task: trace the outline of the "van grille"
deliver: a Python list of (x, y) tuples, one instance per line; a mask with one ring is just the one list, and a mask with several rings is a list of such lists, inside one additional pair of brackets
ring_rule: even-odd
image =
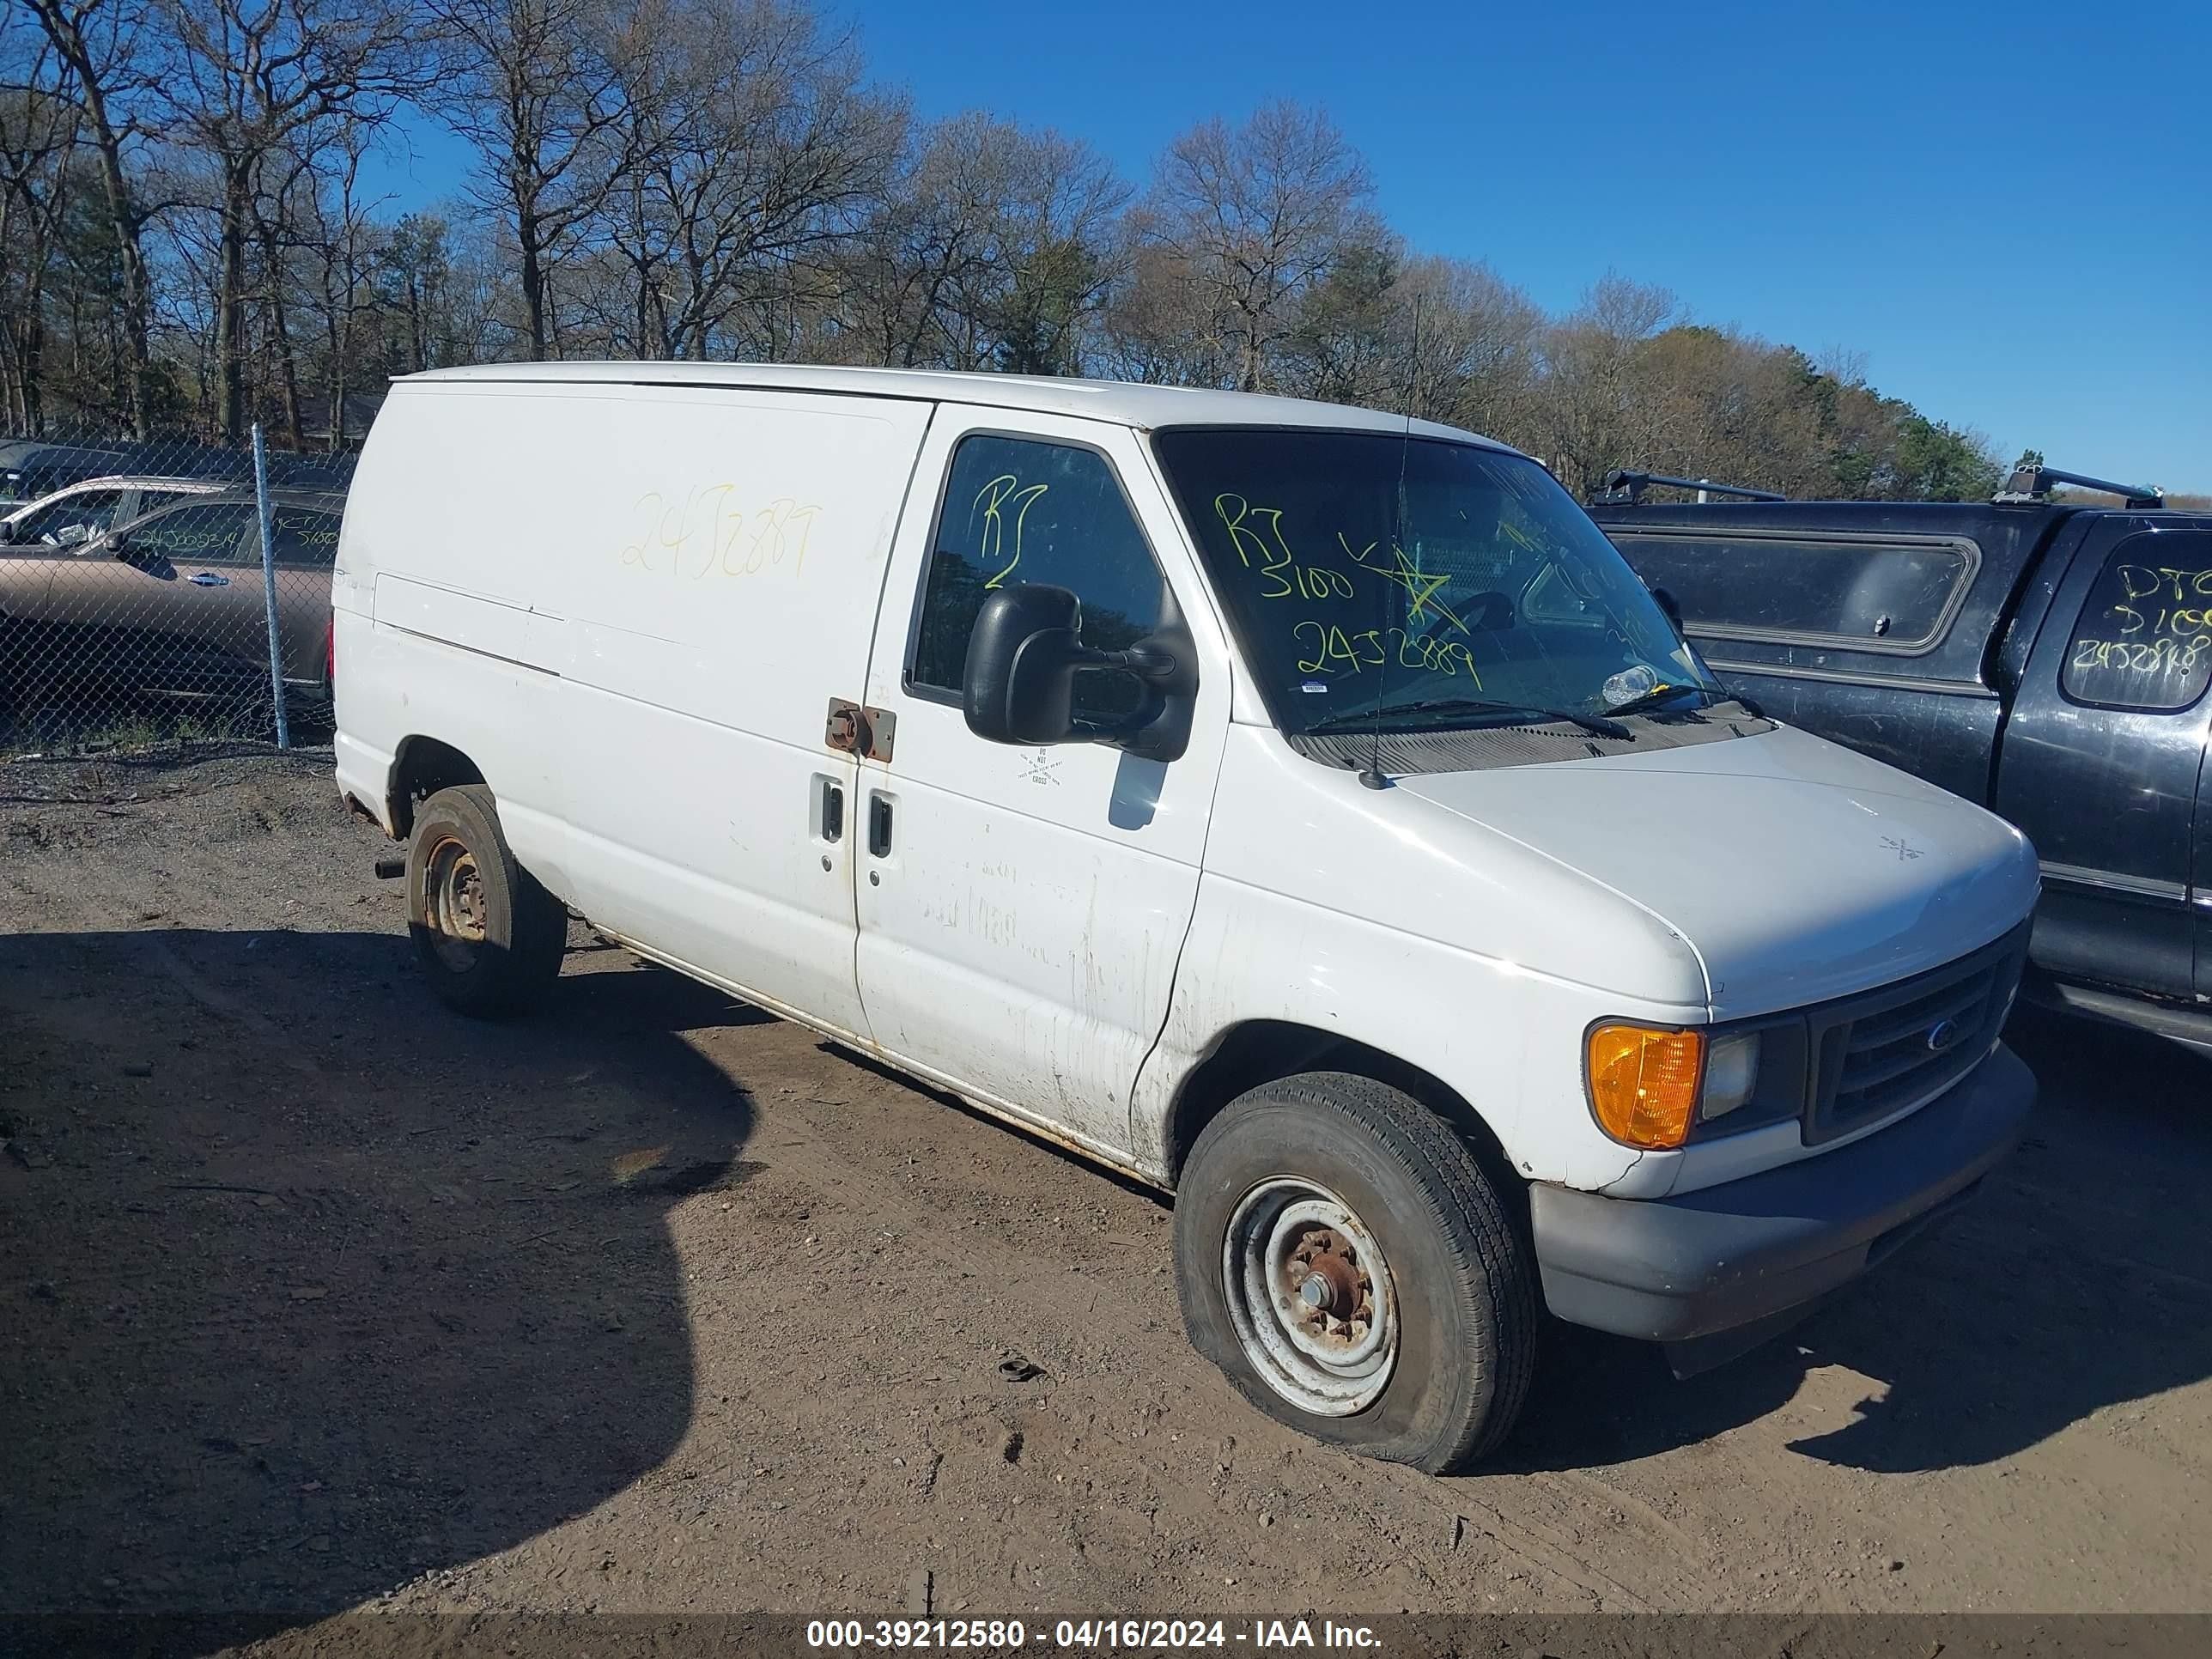
[(2028, 923), (1966, 957), (1910, 979), (1811, 1011), (1816, 1070), (1811, 1109), (1803, 1137), (1808, 1145), (1847, 1133), (1934, 1097), (1972, 1071), (1996, 1042), (2022, 973), (2028, 940)]

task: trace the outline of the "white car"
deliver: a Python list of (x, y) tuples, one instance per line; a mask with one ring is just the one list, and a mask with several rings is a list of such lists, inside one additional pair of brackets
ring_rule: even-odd
[(222, 480), (156, 476), (113, 475), (70, 484), (0, 514), (0, 546), (27, 548), (80, 545), (158, 507), (188, 495), (217, 494), (240, 486)]
[(1353, 409), (1233, 394), (1013, 377), (659, 362), (483, 367), (398, 380), (366, 442), (334, 571), (337, 781), (345, 798), (409, 844), (408, 898), (422, 964), (443, 998), (472, 1014), (521, 1007), (558, 971), (568, 905), (640, 954), (750, 1000), (1176, 1195), (1176, 1266), (1191, 1339), (1263, 1411), (1363, 1453), (1442, 1471), (1498, 1446), (1528, 1391), (1540, 1313), (1672, 1345), (1683, 1369), (1725, 1357), (1864, 1270), (1964, 1199), (2015, 1142), (2034, 1084), (2000, 1042), (2039, 886), (2032, 848), (2000, 820), (1914, 779), (1770, 720), (1714, 683), (1599, 530), (1536, 461), (1464, 432)]

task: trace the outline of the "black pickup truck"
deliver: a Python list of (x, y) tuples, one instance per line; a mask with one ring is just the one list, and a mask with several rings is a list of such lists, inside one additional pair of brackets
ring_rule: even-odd
[[(2029, 992), (2050, 1002), (2212, 1048), (2212, 513), (2166, 509), (2157, 493), (2045, 471), (2019, 474), (1990, 504), (1728, 500), (1664, 504), (1642, 499), (1650, 475), (1619, 474), (1589, 509), (1650, 586), (1661, 592), (1714, 672), (1778, 718), (1875, 757), (1996, 811), (2026, 832), (2041, 856), (2045, 890), (2033, 933)], [(2052, 482), (2087, 482), (2124, 498), (2119, 507), (2051, 501)]]

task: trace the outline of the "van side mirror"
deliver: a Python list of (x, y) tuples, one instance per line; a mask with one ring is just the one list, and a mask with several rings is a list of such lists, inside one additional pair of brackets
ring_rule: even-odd
[(10, 520), (0, 519), (0, 546), (13, 544), (15, 539), (15, 525)]
[[(1142, 758), (1172, 761), (1186, 748), (1196, 680), (1190, 644), (1172, 624), (1126, 650), (1109, 652), (1088, 648), (1080, 640), (1080, 603), (1074, 592), (1050, 584), (1023, 584), (994, 592), (984, 600), (971, 631), (963, 675), (963, 711), (969, 730), (987, 741), (1018, 745), (1101, 741), (1115, 743)], [(1115, 669), (1133, 675), (1146, 690), (1143, 705), (1122, 726), (1105, 727), (1079, 720), (1073, 708), (1076, 678), (1083, 670)]]
[(963, 676), (963, 713), (970, 731), (988, 741), (1010, 744), (1052, 744), (1071, 741), (1076, 734), (1073, 705), (1074, 679), (1086, 653), (1079, 641), (1079, 600), (1065, 587), (1045, 584), (1023, 584), (994, 591), (984, 600), (971, 632)]

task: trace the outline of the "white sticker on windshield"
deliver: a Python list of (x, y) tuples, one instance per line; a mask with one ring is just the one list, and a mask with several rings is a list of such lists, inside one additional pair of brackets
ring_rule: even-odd
[(1315, 680), (1309, 680), (1302, 683), (1300, 689), (1304, 694), (1326, 694), (1329, 689), (1326, 683)]

